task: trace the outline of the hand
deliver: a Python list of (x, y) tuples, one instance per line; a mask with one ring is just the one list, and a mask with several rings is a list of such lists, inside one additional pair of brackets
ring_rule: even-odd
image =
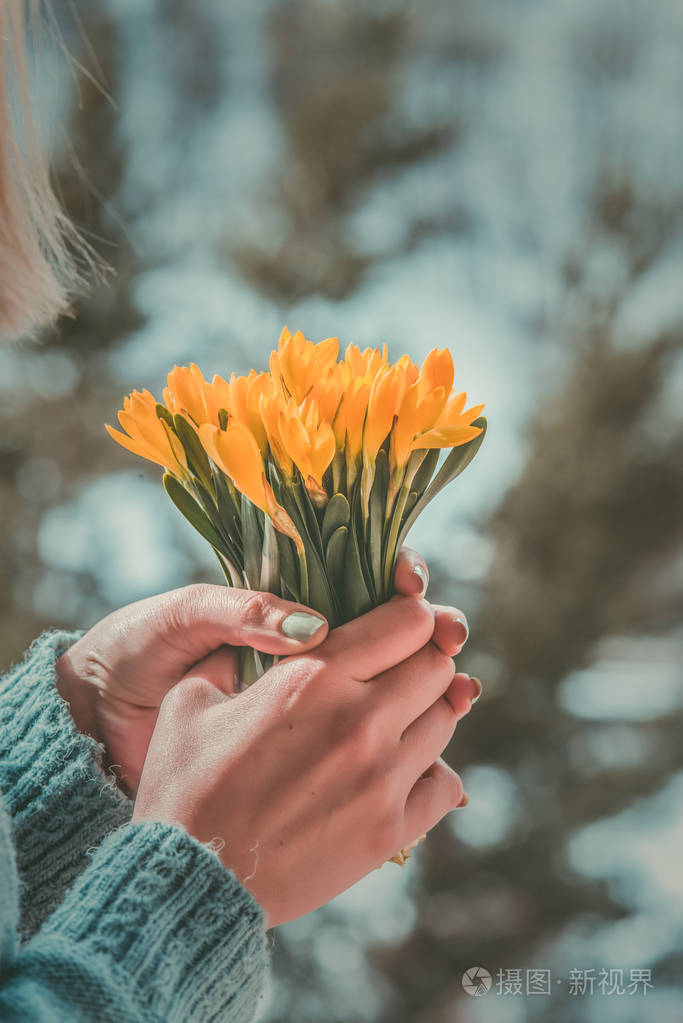
[[(308, 651), (327, 636), (327, 620), (302, 605), (280, 599), (273, 595), (216, 585), (192, 585), (133, 603), (104, 617), (57, 660), (57, 689), (69, 705), (78, 729), (104, 744), (108, 763), (128, 793), (135, 794), (162, 699), (196, 663), (218, 648), (223, 647), (223, 673), (214, 683), (225, 692), (234, 692), (238, 646), (249, 646), (267, 653), (286, 655)], [(291, 630), (292, 621), (296, 624), (321, 622), (317, 632), (307, 638), (297, 639), (282, 632), (283, 627)], [(303, 615), (288, 622), (290, 614)]]
[[(307, 641), (296, 641), (283, 635), (279, 628), (289, 612), (311, 612), (308, 608), (267, 595), (265, 602), (257, 592), (212, 585), (194, 585), (135, 602), (104, 617), (57, 660), (57, 688), (69, 705), (78, 729), (104, 744), (108, 766), (114, 770), (122, 787), (134, 797), (163, 696), (186, 675), (190, 668), (219, 647), (248, 645), (264, 652), (285, 655), (310, 650), (328, 634), (325, 627)], [(456, 655), (467, 637), (467, 625), (464, 616), (457, 609), (435, 606), (434, 642), (447, 654)], [(398, 557), (394, 581), (397, 592), (407, 595), (424, 594), (428, 578), (426, 563), (415, 551), (404, 546)], [(223, 675), (216, 682), (224, 692), (234, 692), (238, 658), (225, 652)]]
[(168, 693), (163, 701), (140, 782), (133, 819), (179, 823), (201, 842), (223, 839), (221, 858), (264, 908), (267, 928), (292, 920), (324, 904), (430, 828), (464, 799), (459, 776), (440, 759), (457, 723), (479, 693), (473, 679), (454, 672), (453, 660), (433, 642), (437, 615), (429, 603), (418, 597), (395, 596), (387, 603), (334, 630), (311, 652), (283, 659), (246, 690), (231, 700), (219, 686), (232, 662), (222, 649), (213, 654)]

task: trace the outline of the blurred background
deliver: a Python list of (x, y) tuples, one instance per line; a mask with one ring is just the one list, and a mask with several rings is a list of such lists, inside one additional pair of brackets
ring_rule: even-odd
[[(0, 350), (0, 665), (5, 669), (44, 626), (87, 627), (115, 606), (192, 581), (222, 581), (210, 550), (169, 504), (156, 469), (115, 447), (104, 431), (130, 389), (148, 387), (158, 395), (171, 366), (196, 361), (208, 376), (263, 368), (284, 324), (317, 341), (331, 335), (419, 360), (434, 346), (449, 346), (468, 405), (486, 401), (488, 436), (472, 466), (425, 512), (408, 539), (431, 566), (430, 599), (465, 610), (472, 634), (457, 667), (482, 678), (485, 692), (444, 755), (462, 774), (471, 805), (444, 818), (403, 869), (389, 863), (325, 907), (274, 932), (272, 974), (261, 1023), (489, 1023), (683, 1020), (683, 355), (683, 6), (673, 0), (478, 0), (283, 0), (52, 1), (71, 60), (53, 46), (42, 57), (50, 104), (43, 112), (65, 205), (114, 272), (78, 305), (77, 318), (43, 341)], [(472, 966), (490, 971), (494, 985), (482, 998), (464, 992), (461, 975)], [(527, 970), (550, 971), (550, 994), (526, 994)], [(651, 987), (630, 986), (634, 970), (651, 970)], [(592, 969), (595, 988), (571, 982)]]

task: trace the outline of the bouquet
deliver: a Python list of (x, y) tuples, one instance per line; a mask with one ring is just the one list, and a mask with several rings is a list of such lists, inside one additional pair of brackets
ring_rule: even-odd
[[(396, 560), (407, 533), (427, 504), (470, 463), (483, 441), (486, 425), (480, 404), (465, 411), (466, 392), (453, 393), (454, 366), (449, 349), (432, 349), (419, 369), (406, 354), (391, 365), (387, 349), (348, 347), (340, 360), (337, 337), (315, 343), (285, 328), (270, 358), (269, 371), (207, 381), (196, 364), (172, 369), (160, 403), (147, 389), (128, 394), (117, 417), (124, 433), (107, 425), (108, 433), (125, 448), (163, 467), (165, 490), (180, 512), (211, 545), (229, 585), (270, 592), (306, 605), (326, 616), (331, 629), (390, 599)], [(252, 684), (279, 658), (247, 648), (239, 652), (241, 685)], [(440, 449), (451, 449), (437, 472)]]

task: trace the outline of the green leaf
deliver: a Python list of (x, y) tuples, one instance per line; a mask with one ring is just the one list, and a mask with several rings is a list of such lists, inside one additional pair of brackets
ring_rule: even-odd
[(349, 530), (347, 525), (340, 525), (330, 536), (326, 549), (326, 565), (331, 591), (339, 603), (338, 595), (342, 593), (344, 581), (344, 566), (346, 555)]
[(291, 490), (285, 489), (284, 493), (291, 493), (299, 509), (300, 515), (305, 524), (306, 531), (321, 560), (324, 554), (319, 522), (317, 513), (311, 501), (302, 478), (298, 469)]
[(213, 464), (211, 465), (217, 511), (221, 526), (221, 531), (229, 536), (238, 563), (242, 565), (243, 555), (241, 518), (241, 502), (230, 480)]
[(269, 463), (267, 470), (270, 482), (277, 501), (283, 506), (290, 516), (304, 544), (307, 554), (311, 551), (319, 551), (319, 556), (322, 557), (322, 543), (316, 520), (317, 540), (311, 537), (303, 505), (300, 501), (300, 494), (295, 494), (291, 488), (282, 484), (274, 464)]
[(308, 606), (324, 615), (329, 622), (335, 621), (336, 616), (335, 602), (331, 592), (326, 568), (316, 552), (308, 550), (307, 555), (308, 583)]
[(471, 425), (482, 428), (482, 432), (475, 438), (464, 445), (459, 446), (452, 449), (436, 476), (424, 493), (417, 501), (401, 527), (396, 546), (399, 551), (408, 532), (417, 518), (428, 504), (438, 493), (461, 473), (472, 461), (482, 444), (486, 433), (487, 421), (483, 416), (476, 419)]
[(415, 491), (419, 495), (425, 490), (431, 479), (438, 463), (440, 453), (440, 449), (428, 449), (420, 466), (416, 473), (410, 486), (411, 491)]
[(163, 485), (168, 495), (178, 509), (196, 530), (218, 551), (224, 551), (224, 545), (220, 536), (204, 511), (197, 502), (179, 482), (175, 477), (167, 473), (163, 477)]
[(361, 546), (364, 534), (360, 505), (360, 479), (357, 479), (353, 488), (351, 509), (352, 515), (344, 567), (344, 579), (342, 598), (345, 620), (351, 620), (366, 612), (376, 605), (371, 594), (370, 583), (367, 577), (367, 568), (364, 563)]
[(166, 422), (167, 425), (174, 429), (173, 415), (162, 403), (157, 403), (155, 407), (156, 414), (159, 420)]
[(173, 418), (173, 425), (175, 432), (183, 447), (190, 469), (202, 482), (206, 488), (210, 490), (212, 486), (212, 474), (209, 459), (203, 447), (195, 430), (190, 424), (185, 417), (177, 413)]
[(213, 496), (203, 486), (198, 478), (193, 478), (191, 485), (193, 495), (209, 519), (221, 539), (222, 548), (230, 560), (241, 567), (242, 559), (242, 553), (241, 532), (236, 532), (233, 522), (225, 522), (218, 509)]
[(361, 480), (360, 475), (354, 485), (351, 502), (351, 534), (355, 539), (365, 587), (374, 606), (378, 601), (376, 597), (366, 538), (369, 526), (363, 514)]
[(411, 490), (406, 501), (406, 505), (403, 514), (402, 518), (402, 522), (404, 522), (414, 507), (420, 496), (415, 490)]
[(215, 552), (222, 570), (226, 579), (227, 585), (233, 587), (240, 588), (244, 588), (244, 582), (241, 573), (236, 564), (233, 563), (220, 552), (216, 550)]
[(277, 530), (275, 530), (278, 547), (279, 557), (279, 565), (281, 578), (286, 582), (290, 590), (299, 593), (299, 564), (293, 541), (289, 537)]
[(242, 509), (241, 513), (242, 533), (242, 541), (244, 552), (244, 574), (250, 589), (258, 589), (261, 572), (262, 531), (259, 519), (259, 511), (245, 495), (241, 495)]
[(258, 589), (262, 591), (275, 593), (279, 595), (280, 590), (279, 583), (280, 576), (279, 571), (279, 554), (275, 528), (269, 516), (264, 516), (264, 534), (261, 564), (261, 572)]
[(321, 532), (321, 536), (323, 548), (327, 551), (328, 544), (331, 536), (340, 526), (349, 526), (351, 512), (348, 501), (343, 494), (337, 493), (331, 498), (326, 507), (324, 513)]
[(285, 577), (281, 575), (280, 579), (281, 585), (281, 594), (284, 599), (290, 599), (298, 603), (301, 603), (301, 599), (299, 591), (291, 586), (289, 581)]
[(374, 595), (377, 600), (381, 600), (382, 590), (382, 569), (383, 535), (385, 512), (389, 482), (389, 468), (388, 459), (385, 451), (379, 450), (375, 464), (375, 475), (369, 503), (369, 519), (366, 525), (366, 550), (374, 588)]

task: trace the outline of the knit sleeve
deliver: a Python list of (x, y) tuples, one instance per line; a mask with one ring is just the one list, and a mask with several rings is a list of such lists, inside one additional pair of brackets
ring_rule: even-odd
[(137, 1023), (251, 1023), (262, 996), (269, 964), (263, 910), (212, 850), (193, 839), (180, 826), (149, 822), (126, 824), (103, 841), (58, 908), (19, 953), (13, 964), (0, 964), (0, 1018), (7, 1023), (36, 1023), (48, 1019), (53, 1023)]
[(30, 937), (58, 904), (69, 886), (86, 865), (86, 849), (97, 845), (116, 828), (130, 820), (133, 804), (102, 770), (103, 746), (78, 731), (67, 706), (56, 689), (55, 662), (83, 633), (51, 630), (34, 640), (23, 661), (0, 680), (0, 785), (12, 822), (12, 834), (20, 883), (21, 914), (20, 933)]

